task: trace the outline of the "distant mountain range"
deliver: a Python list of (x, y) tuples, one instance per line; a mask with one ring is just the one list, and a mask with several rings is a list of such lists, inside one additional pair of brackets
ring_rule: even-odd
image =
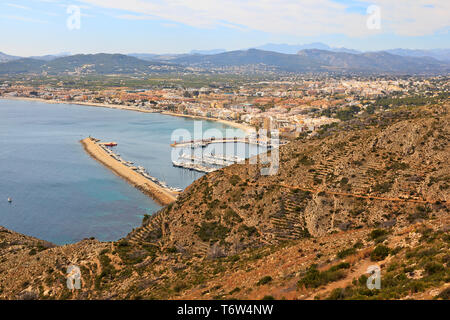
[[(302, 50), (309, 49), (316, 49), (337, 52), (351, 53), (356, 54), (363, 53), (365, 52), (352, 49), (331, 47), (323, 43), (317, 42), (313, 43), (300, 45), (278, 44), (268, 44), (257, 47), (255, 49), (270, 51), (289, 54), (294, 54)], [(442, 61), (450, 62), (450, 49), (435, 49), (425, 50), (405, 49), (390, 49), (382, 51), (387, 52), (393, 54), (401, 56), (414, 57), (430, 57)]]
[[(218, 70), (231, 72), (264, 71), (304, 73), (309, 72), (317, 73), (324, 72), (392, 74), (442, 74), (450, 71), (450, 61), (444, 61), (428, 56), (421, 56), (417, 50), (407, 50), (399, 49), (401, 54), (394, 54), (386, 51), (378, 52), (355, 53), (342, 48), (334, 50), (310, 49), (302, 49), (298, 52), (291, 54), (255, 49), (231, 51), (214, 54), (168, 54), (164, 55), (148, 54), (96, 54), (61, 56), (45, 56), (30, 58), (22, 58), (10, 56), (4, 54), (0, 55), (7, 62), (0, 63), (0, 74), (21, 74), (25, 73), (44, 74), (147, 74), (157, 72), (179, 71), (188, 72), (194, 67), (205, 72), (213, 70)], [(445, 49), (438, 52), (441, 58), (445, 56)]]
[[(295, 54), (302, 50), (315, 49), (334, 52), (358, 54), (369, 52), (360, 51), (353, 49), (341, 47), (332, 47), (326, 44), (319, 42), (312, 42), (314, 43), (293, 45), (289, 44), (280, 44), (270, 43), (255, 47), (248, 48), (287, 54)], [(389, 49), (377, 52), (385, 52), (400, 56), (413, 57), (430, 57), (442, 61), (450, 62), (450, 49), (431, 49), (427, 50), (415, 49), (407, 49), (398, 48), (394, 49)], [(141, 53), (129, 53), (128, 56), (132, 56), (143, 60), (152, 61), (169, 61), (177, 58), (190, 56), (191, 55), (212, 55), (230, 52), (225, 49), (213, 49), (209, 50), (192, 50), (188, 53), (180, 54), (173, 54), (169, 53), (163, 54)], [(34, 59), (48, 61), (61, 57), (70, 56), (71, 54), (67, 52), (48, 55), (26, 57)], [(0, 63), (20, 59), (24, 57), (10, 55), (0, 52)]]
[(255, 49), (233, 51), (212, 55), (193, 55), (176, 58), (170, 62), (186, 66), (193, 66), (206, 68), (237, 67), (252, 65), (266, 66), (271, 67), (276, 70), (290, 72), (357, 72), (380, 73), (426, 73), (441, 72), (450, 70), (450, 64), (427, 57), (418, 58), (414, 57), (404, 57), (384, 52), (362, 53), (358, 54), (342, 52), (333, 52), (324, 50), (312, 49), (308, 49), (302, 50), (296, 54), (286, 54), (270, 51), (266, 51)]
[(386, 50), (386, 52), (402, 56), (419, 57), (431, 57), (438, 60), (448, 62), (450, 62), (450, 49), (440, 49), (424, 50), (402, 49), (392, 49), (390, 50)]
[(209, 55), (223, 53), (227, 51), (226, 49), (213, 49), (211, 50), (193, 50), (189, 53), (192, 54), (194, 54)]
[(5, 53), (0, 52), (0, 63), (6, 62), (18, 59), (22, 58), (20, 57), (14, 56), (5, 54)]
[(69, 56), (71, 56), (71, 53), (67, 52), (65, 52), (61, 53), (52, 55), (34, 56), (28, 57), (30, 58), (40, 60), (49, 61), (53, 60), (57, 58)]
[(327, 50), (325, 51), (340, 52), (352, 53), (356, 54), (361, 52), (356, 50), (344, 48), (335, 48), (319, 42), (313, 43), (300, 45), (278, 44), (273, 44), (271, 43), (256, 47), (254, 49), (269, 51), (288, 54), (295, 54), (301, 50), (312, 49)]
[[(65, 53), (62, 53), (51, 55), (36, 56), (26, 57), (29, 58), (39, 60), (50, 61), (57, 58), (66, 56), (70, 56), (71, 54), (67, 52), (63, 52)], [(0, 52), (0, 63), (5, 62), (7, 62), (15, 60), (23, 59), (23, 57), (17, 56), (8, 55), (4, 53)]]
[(49, 61), (41, 60), (30, 58), (23, 58), (3, 63), (0, 63), (0, 74), (15, 74), (30, 73), (39, 74), (43, 73), (50, 74), (68, 74), (72, 73), (89, 74), (148, 74), (155, 70), (159, 71), (176, 70), (177, 66), (169, 65), (159, 62), (152, 62), (121, 54), (102, 54), (92, 54), (84, 55), (82, 54), (56, 58)]

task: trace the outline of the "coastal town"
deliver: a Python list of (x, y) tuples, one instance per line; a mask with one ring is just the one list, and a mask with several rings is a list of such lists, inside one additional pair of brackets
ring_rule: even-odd
[(410, 77), (380, 77), (376, 78), (350, 77), (316, 77), (296, 76), (264, 81), (257, 80), (236, 84), (230, 84), (225, 82), (199, 87), (180, 85), (128, 87), (106, 87), (98, 89), (84, 88), (74, 89), (64, 85), (62, 81), (59, 86), (39, 85), (31, 85), (24, 81), (0, 81), (0, 97), (12, 99), (39, 99), (47, 102), (60, 103), (81, 104), (149, 112), (158, 112), (174, 115), (222, 121), (244, 129), (263, 129), (270, 130), (277, 129), (283, 138), (294, 139), (307, 134), (313, 134), (323, 126), (330, 126), (341, 121), (348, 120), (357, 114), (383, 111), (399, 101), (412, 103), (447, 97), (450, 90), (449, 78), (442, 76), (432, 78)]

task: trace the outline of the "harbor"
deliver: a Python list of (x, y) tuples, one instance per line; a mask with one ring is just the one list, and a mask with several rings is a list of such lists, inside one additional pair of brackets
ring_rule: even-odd
[(269, 148), (277, 146), (281, 144), (285, 144), (285, 142), (282, 142), (277, 139), (272, 139), (254, 138), (246, 136), (248, 137), (242, 137), (222, 138), (218, 139), (214, 138), (201, 139), (197, 140), (181, 141), (172, 143), (170, 147), (179, 148), (184, 148), (189, 147), (193, 149), (198, 148), (204, 148), (211, 144), (226, 143), (242, 143), (256, 145), (264, 147)]
[(204, 173), (208, 173), (213, 172), (219, 169), (220, 168), (213, 168), (205, 166), (201, 164), (198, 164), (190, 162), (185, 162), (173, 160), (172, 163), (174, 167), (177, 167), (191, 170)]
[(172, 163), (174, 167), (178, 167), (204, 173), (208, 173), (213, 172), (221, 168), (237, 163), (241, 163), (245, 161), (245, 159), (234, 155), (230, 156), (212, 153), (208, 153), (202, 152), (201, 156), (196, 156), (191, 152), (186, 153), (184, 152), (180, 155), (179, 155), (177, 160), (173, 160)]
[[(180, 148), (184, 149), (181, 154), (178, 155), (177, 159), (172, 161), (173, 166), (204, 173), (209, 173), (231, 165), (237, 163), (244, 163), (246, 158), (237, 156), (234, 150), (231, 155), (225, 153), (225, 155), (219, 154), (215, 154), (215, 151), (208, 151), (208, 146), (212, 144), (225, 144), (240, 143), (257, 146), (259, 153), (268, 151), (279, 146), (288, 143), (285, 141), (281, 141), (277, 138), (269, 138), (255, 134), (252, 134), (245, 137), (217, 138), (198, 139), (196, 140), (176, 141), (170, 145), (173, 148)], [(201, 155), (196, 155), (200, 151)]]
[(217, 156), (210, 154), (206, 154), (201, 157), (197, 157), (193, 155), (182, 153), (179, 158), (185, 160), (186, 160), (197, 163), (203, 163), (211, 165), (224, 166), (228, 166), (237, 163), (245, 161), (245, 160), (246, 159), (235, 156), (230, 157), (219, 155), (221, 156)]
[(148, 173), (144, 167), (139, 166), (135, 166), (133, 162), (122, 159), (120, 154), (114, 153), (110, 148), (118, 145), (114, 142), (101, 142), (97, 139), (90, 137), (80, 141), (88, 154), (118, 175), (126, 180), (140, 190), (151, 197), (160, 204), (166, 205), (175, 201), (179, 193), (182, 192), (182, 189), (170, 187), (164, 182), (159, 180)]

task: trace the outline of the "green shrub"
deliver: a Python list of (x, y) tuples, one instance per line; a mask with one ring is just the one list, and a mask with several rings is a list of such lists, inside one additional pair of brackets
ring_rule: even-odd
[(235, 222), (239, 223), (243, 221), (241, 217), (233, 210), (231, 208), (227, 208), (224, 215), (224, 218), (227, 223), (231, 223)]
[(337, 265), (333, 266), (328, 269), (328, 271), (334, 271), (344, 269), (348, 269), (350, 268), (350, 264), (346, 262), (342, 262)]
[(383, 260), (389, 255), (390, 249), (387, 247), (383, 245), (379, 245), (372, 251), (371, 256), (371, 261), (379, 261)]
[(352, 248), (345, 249), (340, 251), (337, 253), (337, 257), (340, 259), (342, 259), (348, 256), (356, 253), (356, 248), (352, 247)]
[(236, 186), (241, 180), (241, 179), (238, 175), (234, 175), (230, 177), (229, 182), (234, 186)]
[(185, 283), (181, 282), (179, 282), (174, 285), (173, 290), (178, 293), (187, 288), (188, 287)]
[(345, 277), (345, 272), (341, 269), (347, 269), (351, 266), (347, 263), (342, 263), (334, 266), (327, 270), (322, 272), (318, 270), (316, 265), (312, 265), (307, 271), (303, 278), (298, 281), (298, 286), (308, 288), (317, 288), (330, 282), (333, 282), (341, 279)]
[(382, 193), (386, 193), (390, 191), (392, 187), (392, 183), (390, 182), (385, 182), (383, 183), (378, 183), (373, 187), (373, 191), (376, 192)]
[(445, 270), (445, 267), (441, 264), (434, 262), (430, 262), (426, 264), (424, 270), (425, 268), (425, 272), (429, 275), (432, 275), (438, 273), (439, 273)]
[(200, 238), (201, 240), (206, 242), (211, 240), (216, 241), (225, 239), (225, 238), (228, 234), (230, 230), (230, 229), (224, 226), (217, 222), (202, 222), (201, 226), (200, 226), (196, 232), (196, 233)]
[(381, 229), (376, 229), (372, 231), (369, 236), (369, 240), (374, 240), (374, 241), (376, 244), (381, 243), (387, 239), (388, 231)]
[(228, 293), (231, 295), (235, 293), (237, 293), (241, 291), (241, 288), (237, 287), (235, 288)]
[(301, 156), (298, 160), (298, 164), (301, 164), (307, 166), (314, 165), (315, 162), (307, 156), (305, 155)]
[(250, 237), (258, 233), (256, 227), (252, 226), (250, 227), (246, 225), (240, 225), (238, 229), (239, 232), (246, 232), (247, 236)]
[(350, 288), (337, 288), (333, 290), (327, 298), (327, 300), (342, 300), (346, 299), (350, 297), (354, 294), (353, 290)]
[(167, 253), (176, 253), (177, 251), (176, 247), (168, 247), (166, 250)]
[(257, 282), (257, 286), (264, 285), (270, 283), (272, 281), (272, 277), (270, 276), (266, 276), (262, 278)]

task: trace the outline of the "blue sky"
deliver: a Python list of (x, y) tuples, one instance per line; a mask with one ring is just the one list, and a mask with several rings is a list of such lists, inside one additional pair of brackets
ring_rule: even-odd
[[(122, 53), (181, 53), (196, 49), (208, 49), (223, 48), (229, 50), (243, 49), (269, 43), (300, 44), (314, 42), (322, 42), (335, 47), (344, 47), (362, 50), (380, 50), (398, 47), (424, 49), (450, 47), (450, 1), (446, 0), (252, 0), (79, 0), (70, 1), (61, 0), (1, 0), (0, 5), (0, 52), (24, 56), (50, 54), (62, 52), (81, 53), (115, 52)], [(67, 21), (70, 16), (66, 11), (69, 5), (79, 6), (81, 13), (79, 29), (68, 30)], [(379, 22), (380, 28), (368, 28), (367, 19)], [(368, 13), (367, 8), (374, 5), (378, 11)]]

